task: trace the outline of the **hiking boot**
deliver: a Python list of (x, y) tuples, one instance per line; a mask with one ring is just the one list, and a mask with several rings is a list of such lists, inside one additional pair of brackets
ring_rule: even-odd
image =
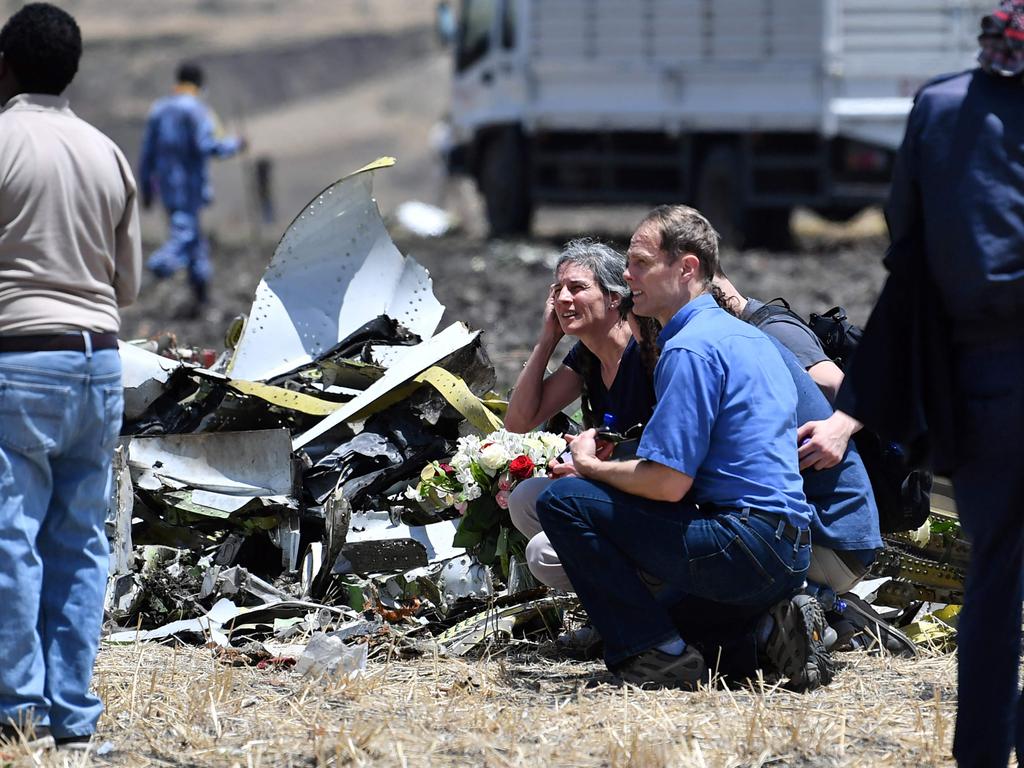
[(562, 654), (571, 658), (587, 661), (600, 658), (603, 652), (603, 641), (596, 628), (589, 623), (572, 630), (567, 630), (560, 633), (556, 639), (556, 646)]
[(823, 645), (827, 650), (831, 651), (838, 641), (838, 631), (829, 623), (827, 623), (825, 629), (823, 639)]
[(616, 674), (624, 681), (645, 688), (679, 688), (694, 691), (700, 682), (707, 680), (707, 671), (703, 657), (697, 649), (689, 644), (680, 656), (669, 654), (654, 648), (632, 657), (616, 670)]
[(769, 614), (773, 624), (763, 650), (769, 671), (777, 672), (789, 680), (789, 687), (798, 691), (809, 691), (831, 682), (835, 669), (834, 662), (825, 646), (825, 638), (827, 625), (824, 612), (817, 600), (807, 595), (802, 594), (780, 602), (770, 609)]

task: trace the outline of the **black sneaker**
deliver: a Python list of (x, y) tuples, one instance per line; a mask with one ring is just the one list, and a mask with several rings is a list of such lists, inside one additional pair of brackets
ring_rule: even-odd
[(824, 643), (827, 626), (824, 611), (816, 599), (807, 595), (802, 594), (780, 602), (770, 609), (769, 614), (774, 624), (763, 651), (769, 671), (774, 671), (788, 679), (790, 688), (800, 691), (809, 691), (830, 683), (834, 675), (835, 665)]
[(707, 671), (703, 657), (697, 649), (689, 644), (681, 655), (672, 655), (656, 649), (651, 649), (631, 658), (615, 671), (623, 681), (645, 688), (680, 688), (693, 691), (701, 681), (707, 682)]

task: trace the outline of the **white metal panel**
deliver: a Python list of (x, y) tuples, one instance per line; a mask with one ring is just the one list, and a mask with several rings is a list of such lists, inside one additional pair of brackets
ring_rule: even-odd
[(548, 72), (541, 78), (530, 119), (537, 127), (585, 130), (592, 129), (658, 128), (666, 130), (705, 129), (784, 128), (788, 130), (813, 129), (819, 124), (821, 102), (819, 78), (805, 67), (795, 68), (780, 76), (778, 72), (757, 72), (746, 66), (729, 69), (719, 67), (685, 71), (676, 84), (652, 72), (636, 78), (619, 73), (586, 80), (566, 73)]
[(222, 494), (248, 496), (287, 495), (293, 492), (292, 466), (290, 462), (291, 440), (287, 429), (171, 435), (155, 437), (134, 437), (130, 443), (128, 463), (136, 483), (143, 474), (159, 483), (181, 484)]
[[(924, 82), (939, 74), (970, 68), (975, 65), (980, 17), (990, 11), (993, 4), (990, 0), (829, 0), (835, 7), (833, 55), (829, 63), (829, 97), (823, 119), (825, 131), (883, 144), (895, 148), (901, 141), (905, 116), (911, 103), (909, 99)], [(902, 105), (902, 115), (896, 115), (892, 109), (875, 109), (881, 104)]]
[(231, 377), (259, 382), (312, 361), (365, 323), (384, 313), (423, 338), (430, 338), (445, 310), (433, 295), (428, 273), (413, 260), (402, 256), (388, 234), (372, 194), (372, 171), (394, 163), (383, 159), (334, 183), (310, 202), (286, 230), (257, 288), (250, 314), (228, 370)]
[[(901, 0), (897, 2), (884, 2), (880, 0), (838, 0), (838, 55), (835, 65), (840, 81), (874, 75), (886, 76), (894, 83), (911, 75), (916, 79), (972, 66), (977, 52), (976, 40), (980, 18), (989, 8), (992, 0), (965, 0), (941, 2), (918, 0)], [(840, 82), (840, 93), (846, 90)]]
[(823, 127), (828, 135), (847, 129), (850, 135), (897, 135), (900, 116), (873, 114), (869, 106), (833, 109), (833, 99), (905, 99), (930, 76), (973, 65), (979, 18), (995, 0), (518, 0), (527, 41), (522, 104), (506, 105), (500, 116), (506, 120), (519, 108), (526, 126), (557, 126), (582, 130), (618, 127), (795, 130)]

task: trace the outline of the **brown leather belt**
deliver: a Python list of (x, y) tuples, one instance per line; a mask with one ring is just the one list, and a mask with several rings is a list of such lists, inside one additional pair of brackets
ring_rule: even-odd
[[(0, 352), (26, 352), (69, 351), (86, 352), (86, 342), (82, 332), (68, 332), (70, 333), (51, 334), (0, 336)], [(118, 345), (118, 336), (113, 333), (84, 332), (90, 336), (91, 347), (93, 351), (116, 349)]]

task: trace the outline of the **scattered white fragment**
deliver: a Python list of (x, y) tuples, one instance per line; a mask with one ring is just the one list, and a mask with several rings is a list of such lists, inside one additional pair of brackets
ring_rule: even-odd
[(367, 646), (363, 644), (348, 646), (339, 638), (320, 632), (313, 634), (308, 644), (297, 662), (295, 669), (298, 674), (320, 676), (328, 675), (352, 677), (365, 670), (367, 659)]
[(395, 210), (395, 216), (399, 224), (411, 233), (423, 237), (438, 237), (444, 235), (452, 228), (453, 222), (451, 215), (437, 206), (415, 200), (401, 203)]

